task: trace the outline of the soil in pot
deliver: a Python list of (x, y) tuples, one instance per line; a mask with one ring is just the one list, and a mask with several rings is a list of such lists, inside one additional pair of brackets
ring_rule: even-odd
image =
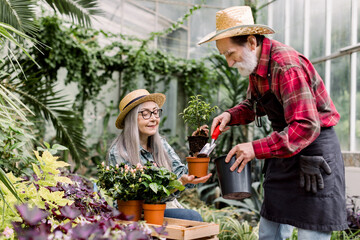
[(215, 162), (220, 186), (223, 198), (228, 199), (240, 200), (246, 198), (251, 197), (251, 166), (248, 162), (242, 172), (238, 174), (237, 169), (231, 172), (230, 168), (236, 160), (235, 156), (232, 157), (229, 163), (225, 162), (226, 155), (217, 158), (214, 160)]
[(202, 177), (207, 175), (208, 173), (208, 169), (210, 158), (208, 157), (201, 157), (203, 158), (195, 157), (186, 157), (186, 158), (188, 165), (189, 175), (193, 175), (197, 177)]
[(129, 220), (135, 221), (139, 221), (141, 218), (141, 216), (143, 208), (143, 200), (131, 200), (127, 201), (117, 200), (118, 208), (119, 211), (123, 213), (127, 216), (131, 216), (134, 217)]
[(205, 145), (208, 141), (209, 138), (205, 136), (188, 136), (188, 139), (190, 151), (190, 156), (193, 156), (199, 152)]
[(144, 219), (147, 223), (152, 224), (163, 225), (164, 216), (164, 212), (166, 207), (166, 204), (145, 204), (144, 202), (143, 206), (144, 212)]

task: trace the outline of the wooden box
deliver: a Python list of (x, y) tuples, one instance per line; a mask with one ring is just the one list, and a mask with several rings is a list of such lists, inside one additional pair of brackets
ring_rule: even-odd
[[(187, 240), (195, 239), (200, 240), (210, 239), (214, 240), (218, 239), (217, 235), (219, 232), (219, 225), (214, 223), (201, 222), (195, 221), (186, 220), (170, 218), (164, 218), (164, 222), (168, 222), (165, 230), (169, 235), (162, 235), (159, 237), (165, 237), (166, 239)], [(159, 225), (148, 224), (152, 230), (152, 226), (159, 227)], [(153, 230), (153, 236), (158, 236), (156, 232)]]

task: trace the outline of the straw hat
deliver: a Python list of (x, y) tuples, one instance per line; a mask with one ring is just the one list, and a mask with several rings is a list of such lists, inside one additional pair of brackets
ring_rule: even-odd
[(230, 37), (243, 35), (258, 34), (273, 34), (274, 30), (269, 27), (265, 25), (258, 24), (254, 24), (254, 20), (252, 14), (251, 8), (248, 6), (235, 6), (233, 7), (227, 8), (216, 13), (216, 31), (213, 32), (207, 35), (198, 42), (199, 45), (208, 42), (225, 38)]
[(153, 101), (154, 102), (160, 107), (165, 103), (166, 97), (165, 95), (160, 93), (156, 93), (150, 94), (147, 90), (143, 89), (138, 89), (127, 94), (121, 101), (119, 105), (120, 113), (116, 121), (115, 126), (120, 129), (124, 129), (123, 121), (126, 116), (128, 112), (138, 105), (145, 102), (149, 101)]

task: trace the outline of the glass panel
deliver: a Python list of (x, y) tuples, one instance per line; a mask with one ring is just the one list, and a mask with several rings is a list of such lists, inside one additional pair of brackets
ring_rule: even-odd
[(314, 66), (316, 70), (320, 76), (324, 81), (325, 77), (325, 62), (320, 62), (322, 63), (315, 64)]
[(360, 0), (358, 0), (357, 3), (357, 10), (358, 18), (357, 20), (358, 24), (357, 22), (358, 26), (356, 27), (358, 27), (357, 32), (357, 38), (358, 40), (356, 41), (360, 42)]
[(284, 42), (284, 37), (285, 17), (285, 0), (278, 0), (274, 2), (272, 8), (273, 6), (273, 29), (275, 30), (274, 39), (281, 42)]
[(335, 128), (337, 134), (340, 141), (342, 151), (343, 150), (349, 150), (350, 132), (349, 126), (350, 108), (350, 56), (349, 55), (337, 58), (331, 61), (331, 84), (330, 88), (331, 96), (337, 110), (340, 114), (341, 118), (339, 122)]
[[(357, 81), (356, 100), (356, 122), (355, 126), (356, 138), (355, 149), (356, 151), (360, 151), (360, 68), (357, 68)], [(358, 52), (357, 54), (357, 64), (359, 64), (360, 62), (360, 55)]]
[(309, 49), (309, 53), (310, 59), (318, 58), (319, 57), (323, 57), (325, 54), (325, 29), (326, 21), (325, 8), (326, 10), (325, 1), (327, 0), (317, 0), (315, 1), (311, 1), (310, 8), (310, 14), (309, 12), (310, 18), (310, 32)]
[(350, 45), (351, 29), (351, 0), (343, 0), (339, 1), (333, 0), (332, 11), (332, 23), (331, 46), (331, 52), (335, 52), (344, 47)]
[(298, 52), (303, 53), (304, 33), (304, 1), (302, 0), (293, 0), (287, 4), (290, 4), (290, 29), (287, 29), (287, 31), (290, 31), (290, 43), (289, 45), (298, 51)]
[(258, 0), (258, 5), (257, 5), (259, 9), (258, 10), (256, 15), (256, 19), (255, 23), (267, 25), (268, 15), (268, 8), (266, 4), (269, 2), (266, 0), (260, 0), (259, 2)]

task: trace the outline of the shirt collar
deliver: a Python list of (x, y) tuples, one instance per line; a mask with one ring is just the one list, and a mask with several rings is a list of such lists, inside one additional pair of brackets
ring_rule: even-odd
[(268, 71), (268, 66), (270, 58), (271, 44), (271, 40), (265, 37), (263, 40), (262, 46), (261, 53), (258, 65), (254, 73), (264, 78), (266, 78)]

